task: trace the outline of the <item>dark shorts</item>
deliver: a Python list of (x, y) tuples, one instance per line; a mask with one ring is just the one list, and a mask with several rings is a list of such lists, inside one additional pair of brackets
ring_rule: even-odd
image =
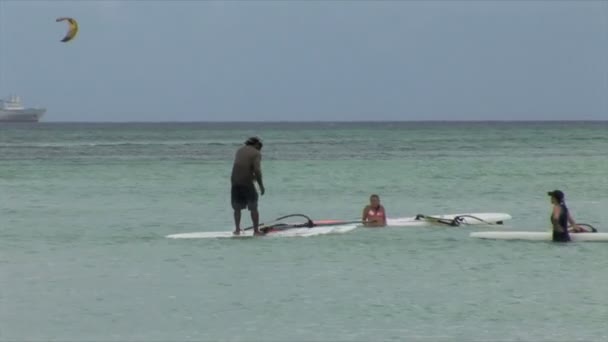
[(556, 242), (568, 242), (570, 241), (570, 237), (568, 232), (561, 232), (553, 231), (553, 241)]
[(233, 184), (231, 190), (231, 203), (234, 210), (241, 210), (247, 208), (251, 211), (257, 210), (258, 194), (256, 189), (253, 184), (249, 185), (243, 185)]

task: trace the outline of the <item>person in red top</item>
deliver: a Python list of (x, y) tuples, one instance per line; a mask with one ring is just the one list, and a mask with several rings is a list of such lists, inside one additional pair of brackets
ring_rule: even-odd
[(380, 203), (380, 199), (378, 195), (372, 194), (370, 197), (370, 204), (366, 206), (363, 210), (362, 214), (362, 218), (363, 224), (367, 227), (384, 227), (387, 223), (386, 212), (384, 208)]

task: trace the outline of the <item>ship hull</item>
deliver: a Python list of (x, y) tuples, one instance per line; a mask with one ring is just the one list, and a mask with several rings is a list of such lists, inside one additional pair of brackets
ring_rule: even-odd
[(43, 116), (46, 110), (42, 109), (36, 109), (14, 110), (9, 111), (0, 109), (0, 123), (13, 122), (39, 122)]

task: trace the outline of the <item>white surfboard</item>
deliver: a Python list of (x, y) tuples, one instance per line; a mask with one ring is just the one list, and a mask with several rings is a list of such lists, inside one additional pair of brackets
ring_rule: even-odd
[[(269, 233), (259, 237), (267, 238), (272, 237), (306, 237), (330, 234), (339, 234), (348, 232), (357, 228), (357, 225), (351, 224), (349, 225), (327, 226), (308, 228), (295, 228), (270, 232)], [(230, 231), (206, 232), (200, 232), (184, 233), (167, 235), (166, 238), (177, 239), (190, 239), (213, 238), (251, 238), (255, 237), (252, 230), (245, 231), (242, 231), (240, 235), (235, 235)]]
[[(447, 226), (450, 220), (460, 217), (460, 225), (489, 225), (500, 224), (504, 221), (512, 219), (511, 215), (504, 213), (465, 213), (463, 214), (432, 215), (421, 217), (414, 217), (388, 218), (387, 223), (388, 227), (437, 226), (435, 227)], [(336, 234), (345, 233), (362, 226), (351, 223), (354, 221), (332, 220), (315, 220), (314, 223), (324, 225), (311, 228), (294, 228), (270, 232), (262, 237), (301, 237), (331, 234)], [(167, 238), (178, 239), (219, 238), (250, 238), (254, 237), (252, 230), (242, 231), (240, 235), (233, 235), (231, 229), (226, 231), (210, 232), (195, 232), (166, 235)], [(436, 222), (443, 219), (444, 223)]]
[(512, 219), (511, 215), (504, 213), (465, 213), (461, 214), (431, 215), (418, 219), (415, 217), (389, 218), (387, 220), (387, 225), (390, 226), (402, 227), (417, 226), (445, 226), (448, 224), (436, 222), (437, 220), (450, 221), (457, 217), (461, 217), (461, 225), (489, 225), (500, 224), (508, 220)]
[[(483, 232), (472, 232), (469, 237), (482, 239), (503, 240), (514, 240), (537, 241), (552, 241), (552, 232), (513, 231), (487, 231)], [(608, 242), (608, 233), (569, 233), (571, 241), (585, 241)]]

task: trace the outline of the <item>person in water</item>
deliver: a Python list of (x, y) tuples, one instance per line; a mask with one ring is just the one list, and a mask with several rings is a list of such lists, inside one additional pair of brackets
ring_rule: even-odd
[(240, 225), (241, 217), (241, 210), (247, 208), (250, 212), (253, 225), (254, 235), (262, 235), (259, 229), (258, 194), (254, 185), (254, 181), (257, 181), (260, 190), (260, 194), (264, 196), (265, 190), (262, 179), (261, 166), (261, 150), (263, 146), (262, 141), (257, 137), (251, 137), (236, 152), (231, 177), (231, 202), (234, 213), (235, 230), (234, 234), (239, 235), (241, 231)]
[(370, 204), (364, 207), (362, 214), (362, 220), (363, 224), (367, 227), (383, 227), (387, 225), (387, 221), (386, 212), (384, 208), (380, 203), (380, 199), (378, 195), (372, 194), (370, 197)]
[(553, 241), (564, 242), (570, 241), (568, 226), (569, 224), (573, 227), (573, 232), (581, 232), (585, 230), (578, 226), (570, 214), (565, 202), (565, 196), (563, 192), (559, 190), (555, 190), (547, 193), (550, 196), (553, 207), (552, 213), (550, 218), (553, 228)]

